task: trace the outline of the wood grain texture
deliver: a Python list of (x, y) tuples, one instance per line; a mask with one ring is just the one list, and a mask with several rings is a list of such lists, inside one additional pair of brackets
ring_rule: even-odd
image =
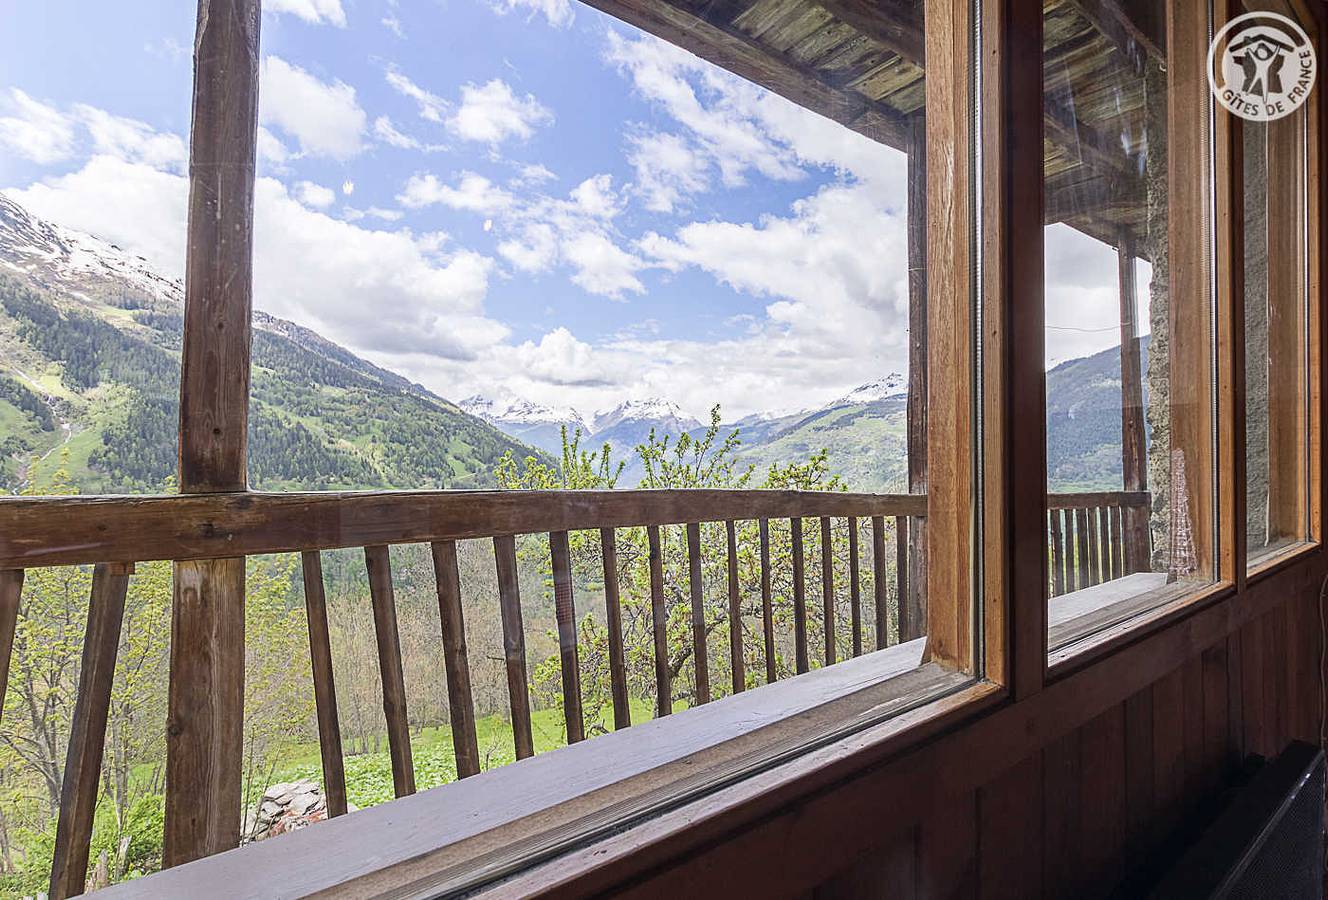
[(100, 792), (99, 785), (110, 703), (129, 578), (132, 568), (119, 564), (103, 564), (94, 568), (79, 678), (77, 699), (72, 718), (64, 768), (49, 890), (50, 897), (60, 900), (84, 893), (95, 809)]
[(564, 531), (550, 533), (549, 537), (555, 605), (555, 616), (558, 635), (564, 719), (568, 744), (585, 740), (585, 729), (581, 698), (581, 680), (577, 636), (578, 626), (572, 580), (569, 535)]
[[(23, 570), (0, 570), (0, 684), (8, 685), (8, 676), (18, 613), (20, 606), (25, 574)], [(3, 699), (0, 699), (0, 713), (3, 712)]]
[(301, 554), (303, 582), (309, 637), (311, 668), (314, 692), (324, 790), (329, 818), (347, 813), (347, 797), (342, 744), (339, 722), (321, 556), (316, 550)]
[(733, 693), (739, 693), (745, 689), (745, 680), (742, 614), (738, 562), (738, 545), (735, 521), (729, 520), (725, 523), (726, 531), (726, 550), (728, 597), (728, 617), (729, 627), (731, 683)]
[(0, 568), (207, 558), (475, 538), (563, 531), (743, 519), (860, 515), (922, 515), (926, 507), (926, 497), (813, 491), (695, 490), (333, 492), (291, 493), (250, 492), (191, 496), (0, 498)]
[(658, 718), (671, 714), (673, 702), (672, 689), (672, 671), (668, 652), (667, 629), (668, 615), (664, 590), (663, 567), (663, 548), (659, 526), (648, 526), (647, 531), (648, 539), (649, 571), (652, 617), (652, 629), (655, 673), (656, 707), (655, 713)]
[(617, 563), (616, 534), (613, 528), (604, 528), (600, 530), (602, 564), (604, 577), (606, 627), (608, 632), (608, 640), (611, 689), (615, 729), (630, 727), (631, 721), (630, 704), (628, 691)]
[[(873, 584), (874, 592), (874, 625), (876, 650), (883, 649), (889, 645), (888, 613), (889, 609), (889, 586), (886, 564), (884, 526), (884, 517), (874, 515), (871, 519)], [(899, 545), (904, 548), (900, 552), (898, 559), (904, 565), (896, 570), (898, 577), (903, 577), (902, 573), (906, 570), (907, 545), (901, 540)], [(900, 520), (896, 519), (896, 528)]]
[(835, 606), (834, 565), (831, 520), (827, 517), (821, 517), (820, 524), (821, 573), (822, 593), (822, 618), (824, 637), (824, 664), (828, 666), (836, 663), (836, 635)]
[(792, 517), (789, 521), (791, 548), (792, 586), (792, 595), (794, 619), (795, 655), (795, 671), (800, 674), (809, 671), (809, 655), (807, 622), (806, 591), (803, 522), (800, 517)]
[(399, 797), (410, 795), (416, 790), (398, 624), (388, 547), (371, 545), (364, 550), (369, 583), (388, 740), (395, 795)]
[(167, 757), (163, 867), (169, 867), (236, 847), (239, 843), (243, 746), (244, 672), (244, 558), (177, 562), (174, 566), (167, 725), (166, 732)]
[(495, 554), (504, 650), (504, 658), (516, 759), (524, 759), (534, 754), (530, 703), (527, 679), (527, 663), (519, 582), (519, 572), (515, 548), (515, 539), (508, 535), (495, 537), (493, 541)]
[(463, 615), (456, 543), (442, 540), (431, 545), (439, 607), (450, 721), (458, 777), (463, 778), (480, 773), (480, 760), (470, 673), (470, 667)]
[(692, 648), (695, 675), (696, 703), (703, 704), (711, 701), (707, 640), (707, 632), (700, 538), (700, 527), (698, 523), (687, 523), (686, 530), (689, 580), (689, 591), (691, 606)]
[(774, 683), (777, 679), (777, 671), (774, 638), (769, 527), (769, 520), (761, 517), (758, 521), (760, 564), (763, 652), (765, 663), (767, 684)]
[(857, 517), (847, 517), (850, 603), (852, 654), (855, 658), (863, 653), (863, 627), (861, 593), (860, 555), (859, 540), (859, 522)]

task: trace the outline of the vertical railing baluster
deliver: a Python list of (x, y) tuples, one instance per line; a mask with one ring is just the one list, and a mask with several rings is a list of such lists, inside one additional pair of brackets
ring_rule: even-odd
[(571, 573), (569, 538), (567, 531), (549, 533), (555, 603), (555, 614), (559, 640), (560, 660), (564, 713), (568, 744), (583, 741), (585, 736), (581, 696), (577, 625)]
[(1085, 509), (1085, 520), (1088, 543), (1088, 571), (1089, 587), (1094, 586), (1100, 583), (1101, 577), (1099, 546), (1099, 532), (1096, 506)]
[[(889, 642), (888, 625), (888, 583), (885, 551), (884, 516), (873, 516), (871, 520), (872, 536), (872, 550), (875, 604), (874, 610), (876, 647), (878, 650), (887, 647)], [(897, 580), (906, 578), (906, 565), (895, 570)]]
[(857, 517), (848, 517), (847, 522), (848, 531), (851, 627), (852, 631), (852, 655), (856, 657), (862, 655), (863, 647), (859, 546), (858, 521)]
[(745, 686), (742, 622), (738, 567), (738, 553), (736, 523), (732, 520), (726, 520), (727, 558), (731, 684), (734, 693), (742, 692)]
[(329, 818), (347, 813), (347, 802), (343, 752), (337, 706), (325, 593), (320, 551), (303, 551), (301, 556), (313, 683), (325, 798)]
[(795, 670), (800, 674), (809, 671), (809, 662), (805, 581), (805, 567), (802, 520), (799, 516), (790, 518), (795, 639)]
[(5, 570), (0, 570), (0, 714), (3, 714), (3, 698), (8, 682), (8, 675), (19, 607), (25, 575), (24, 569)]
[(1077, 575), (1076, 581), (1077, 589), (1081, 590), (1090, 586), (1090, 573), (1089, 528), (1086, 508), (1078, 508), (1074, 511)]
[(760, 552), (761, 599), (762, 607), (762, 622), (767, 683), (774, 683), (777, 679), (777, 670), (775, 652), (769, 529), (769, 521), (763, 518), (758, 521)]
[(652, 614), (652, 628), (654, 644), (655, 677), (657, 698), (656, 716), (663, 716), (672, 713), (672, 678), (667, 639), (667, 611), (663, 579), (663, 555), (660, 528), (656, 524), (647, 527), (649, 550), (649, 567)]
[(1125, 538), (1123, 528), (1123, 511), (1121, 507), (1112, 507), (1110, 511), (1112, 538), (1111, 544), (1112, 550), (1112, 562), (1113, 580), (1126, 576), (1125, 561)]
[(534, 752), (523, 623), (514, 535), (501, 535), (493, 538), (495, 553), (506, 672), (516, 758), (523, 759), (532, 756)]
[(603, 569), (610, 670), (610, 678), (615, 730), (630, 727), (630, 705), (627, 685), (617, 562), (615, 529), (609, 527), (600, 530)]
[(432, 553), (439, 608), (452, 738), (458, 778), (463, 778), (480, 773), (480, 761), (476, 723), (461, 597), (456, 543), (452, 539), (432, 543)]
[(99, 564), (94, 567), (76, 704), (74, 708), (62, 782), (49, 893), (52, 900), (61, 900), (84, 892), (105, 741), (109, 710), (129, 578), (133, 570), (133, 564)]
[(1065, 560), (1062, 523), (1062, 510), (1051, 508), (1048, 512), (1050, 527), (1051, 573), (1051, 596), (1059, 596), (1065, 593), (1066, 588), (1065, 579)]
[(831, 532), (831, 521), (829, 517), (821, 517), (820, 522), (821, 575), (822, 585), (824, 640), (824, 658), (826, 667), (836, 663), (835, 602), (833, 566), (833, 548)]
[(413, 794), (416, 790), (404, 682), (402, 660), (388, 546), (366, 546), (365, 551), (383, 692), (383, 700), (395, 793), (397, 797)]
[(900, 642), (906, 641), (913, 625), (909, 616), (910, 604), (910, 590), (911, 573), (910, 556), (911, 542), (910, 532), (915, 520), (905, 516), (896, 516), (895, 521), (896, 543), (897, 599), (896, 607), (897, 635)]
[(1098, 537), (1098, 561), (1099, 583), (1106, 582), (1112, 580), (1112, 547), (1110, 529), (1110, 507), (1102, 506), (1097, 509)]
[(693, 653), (695, 668), (695, 685), (698, 704), (708, 703), (711, 698), (708, 665), (707, 634), (705, 617), (699, 523), (687, 523), (686, 528), (692, 627)]

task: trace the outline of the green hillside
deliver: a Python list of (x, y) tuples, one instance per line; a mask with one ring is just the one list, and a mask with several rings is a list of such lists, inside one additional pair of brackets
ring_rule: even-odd
[[(74, 483), (87, 492), (140, 492), (159, 489), (175, 470), (181, 312), (179, 303), (121, 292), (100, 298), (40, 284), (28, 276), (0, 272), (0, 478), (9, 490), (25, 482), (34, 460), (66, 446)], [(365, 362), (307, 330), (259, 314), (255, 320), (250, 438), (250, 481), (259, 489), (416, 488), (474, 487), (489, 484), (493, 465), (508, 449), (525, 456), (531, 450), (424, 389)], [(38, 479), (53, 466), (38, 467)]]

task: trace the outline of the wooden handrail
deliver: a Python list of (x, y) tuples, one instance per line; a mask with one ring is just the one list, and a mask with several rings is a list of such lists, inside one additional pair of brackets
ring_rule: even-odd
[(198, 495), (27, 497), (0, 499), (0, 569), (113, 562), (226, 558), (249, 555), (594, 529), (801, 516), (926, 516), (926, 496), (803, 491), (725, 490), (610, 490), (602, 491), (489, 491), (238, 493)]
[(1053, 493), (1047, 494), (1047, 509), (1082, 509), (1098, 507), (1114, 507), (1129, 508), (1146, 507), (1151, 501), (1151, 494), (1147, 491), (1107, 491), (1103, 492)]

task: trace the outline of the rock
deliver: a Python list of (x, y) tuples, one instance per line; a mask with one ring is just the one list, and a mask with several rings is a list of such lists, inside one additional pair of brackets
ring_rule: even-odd
[(263, 840), (269, 837), (304, 828), (313, 823), (327, 819), (326, 801), (318, 784), (308, 780), (301, 780), (296, 782), (275, 784), (266, 789), (255, 808), (246, 815), (243, 839), (245, 843)]

